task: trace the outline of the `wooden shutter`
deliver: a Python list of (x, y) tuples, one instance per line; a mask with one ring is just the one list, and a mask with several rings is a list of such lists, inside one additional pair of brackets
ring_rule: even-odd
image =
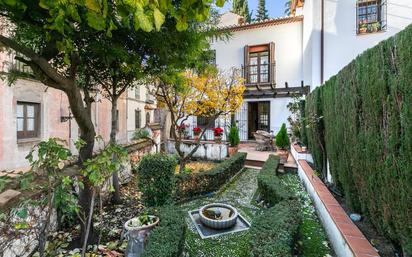
[(270, 77), (270, 82), (276, 84), (276, 72), (275, 55), (275, 44), (274, 42), (270, 42), (269, 50), (269, 54), (270, 58), (269, 57), (270, 69), (269, 68), (270, 73), (269, 75)]
[(249, 47), (247, 44), (244, 48), (244, 65), (243, 72), (244, 78), (246, 81), (247, 84), (249, 81), (249, 51)]

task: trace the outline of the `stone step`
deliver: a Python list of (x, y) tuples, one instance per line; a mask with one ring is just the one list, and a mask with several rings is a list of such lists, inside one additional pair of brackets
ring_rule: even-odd
[(259, 168), (263, 167), (263, 166), (265, 162), (265, 161), (258, 160), (254, 160), (246, 159), (245, 164), (245, 166), (248, 166), (261, 167)]
[(0, 207), (4, 207), (5, 206), (14, 199), (18, 197), (21, 193), (21, 192), (15, 190), (9, 189), (4, 192), (0, 194)]

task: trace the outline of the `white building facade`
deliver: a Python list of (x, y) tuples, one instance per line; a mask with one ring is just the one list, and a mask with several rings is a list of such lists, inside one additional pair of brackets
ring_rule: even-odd
[(287, 106), (293, 95), (303, 96), (332, 77), (361, 53), (402, 30), (412, 22), (412, 0), (292, 0), (292, 13), (290, 17), (279, 18), (248, 24), (236, 15), (228, 13), (223, 15), (221, 29), (227, 30), (231, 32), (230, 40), (213, 42), (212, 47), (216, 52), (216, 63), (219, 68), (225, 70), (232, 68), (238, 68), (242, 69), (247, 89), (244, 96), (244, 103), (235, 116), (242, 141), (253, 140), (253, 133), (257, 130), (263, 130), (276, 134), (283, 122), (287, 124), (287, 119), (290, 114)]

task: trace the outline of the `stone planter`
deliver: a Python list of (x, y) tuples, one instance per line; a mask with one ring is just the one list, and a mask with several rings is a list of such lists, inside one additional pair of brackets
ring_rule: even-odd
[(229, 146), (228, 150), (229, 152), (229, 156), (232, 156), (238, 152), (238, 146)]
[[(204, 206), (199, 210), (199, 214), (200, 220), (204, 225), (210, 228), (217, 229), (226, 229), (232, 227), (237, 223), (238, 213), (236, 209), (230, 205), (218, 203), (213, 203)], [(208, 215), (207, 212), (211, 212), (220, 213), (213, 218), (214, 215)], [(221, 218), (216, 218), (216, 216), (221, 216)]]
[(158, 224), (160, 220), (157, 216), (149, 215), (149, 217), (155, 220), (153, 223), (147, 225), (139, 226), (132, 226), (131, 227), (132, 219), (127, 221), (124, 226), (124, 230), (125, 230), (124, 236), (128, 241), (128, 243), (125, 256), (128, 257), (136, 257), (141, 256), (142, 252), (143, 253), (145, 242), (146, 237), (149, 235), (151, 230)]

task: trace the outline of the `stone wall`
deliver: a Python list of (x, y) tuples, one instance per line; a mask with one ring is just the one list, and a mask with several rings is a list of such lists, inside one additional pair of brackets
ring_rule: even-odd
[[(2, 236), (0, 236), (0, 256), (5, 257), (22, 257), (31, 256), (37, 247), (38, 243), (35, 230), (23, 230), (12, 240), (5, 241), (6, 239)], [(155, 152), (156, 148), (150, 139), (143, 139), (141, 140), (135, 141), (125, 146), (129, 154), (129, 158), (123, 163), (119, 171), (119, 180), (121, 184), (127, 184), (131, 179), (133, 175), (132, 172), (132, 166), (138, 162), (143, 155)], [(37, 207), (33, 207), (26, 219), (27, 222), (33, 221), (38, 222), (40, 218), (45, 212), (41, 210)], [(74, 175), (78, 174), (78, 167), (72, 163), (66, 163), (67, 167), (63, 171), (65, 174), (74, 176)], [(112, 181), (110, 178), (106, 183), (103, 189), (103, 196), (105, 200), (108, 200), (110, 196), (109, 189)], [(52, 217), (50, 231), (56, 231), (57, 227), (57, 216), (54, 211)], [(153, 142), (160, 142), (160, 135), (154, 130), (154, 135)], [(16, 207), (19, 201), (13, 201)], [(7, 208), (14, 207), (6, 203)], [(0, 222), (0, 227), (5, 225)], [(11, 219), (14, 220), (18, 218), (14, 217)], [(7, 247), (4, 247), (6, 243)]]
[[(228, 155), (228, 144), (224, 143), (216, 143), (212, 141), (202, 141), (201, 144), (192, 157), (208, 160), (221, 160), (225, 159)], [(187, 154), (194, 149), (196, 145), (193, 140), (183, 140), (181, 146), (181, 150)], [(166, 148), (167, 152), (172, 154), (176, 153), (175, 144), (174, 140), (169, 139), (166, 144)]]

